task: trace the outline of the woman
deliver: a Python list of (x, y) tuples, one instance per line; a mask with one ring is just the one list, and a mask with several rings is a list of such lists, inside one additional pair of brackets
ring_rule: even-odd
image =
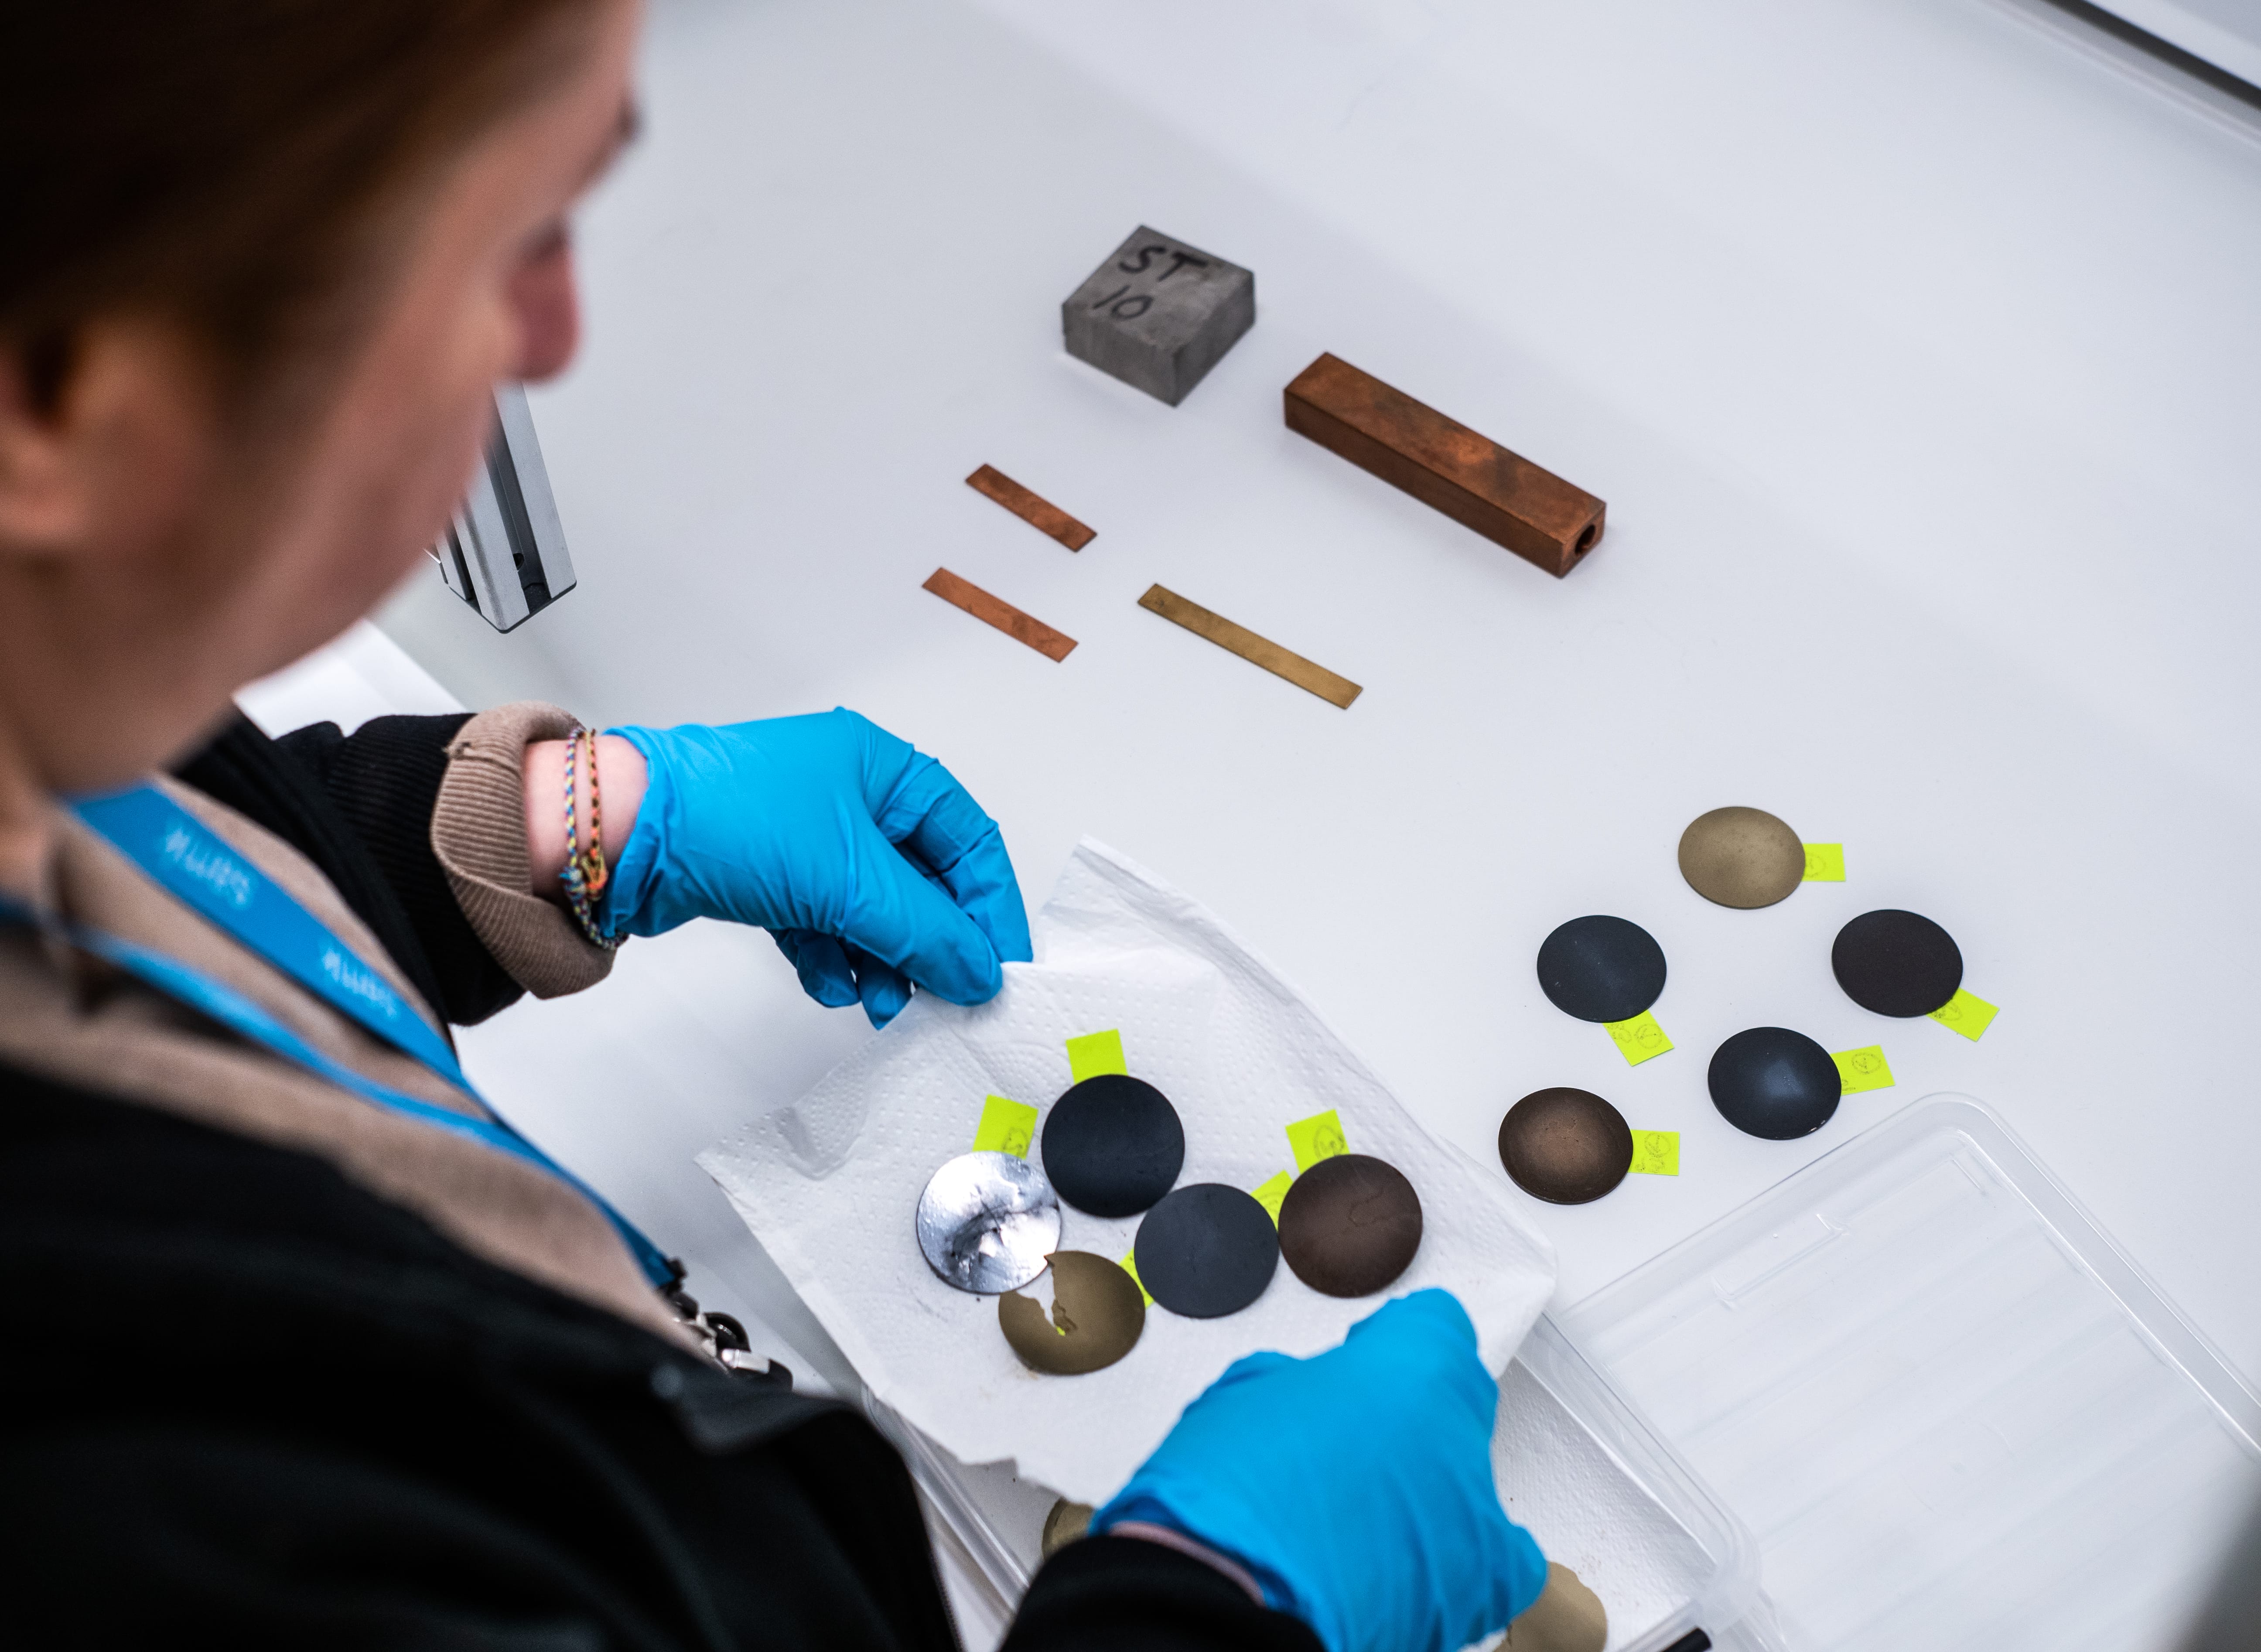
[[(628, 133), (635, 0), (184, 0), (157, 8), (76, 0), (0, 26), (0, 1261), (12, 1324), (0, 1351), (0, 1490), (13, 1518), (0, 1558), (9, 1618), (44, 1644), (585, 1647), (949, 1646), (953, 1641), (911, 1486), (893, 1452), (851, 1411), (729, 1370), (657, 1248), (485, 1112), (456, 1067), (445, 1024), (596, 982), (619, 938), (713, 915), (772, 929), (815, 997), (887, 1020), (917, 988), (980, 1002), (1029, 947), (1019, 893), (997, 829), (939, 765), (851, 714), (589, 737), (548, 706), (265, 738), (228, 714), (230, 691), (331, 636), (395, 585), (444, 523), (480, 454), (494, 382), (559, 371), (578, 330), (567, 213)], [(1488, 1471), (1494, 1390), (1458, 1304), (1433, 1291), (1391, 1304), (1316, 1360), (1245, 1360), (1190, 1408), (1155, 1457), (1035, 1582), (1013, 1646), (1455, 1647), (1497, 1627), (1538, 1593), (1544, 1562), (1503, 1514)]]

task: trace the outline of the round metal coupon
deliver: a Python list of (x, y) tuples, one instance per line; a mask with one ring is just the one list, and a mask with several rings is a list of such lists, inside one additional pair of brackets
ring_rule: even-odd
[(1753, 1136), (1773, 1140), (1796, 1139), (1819, 1130), (1833, 1117), (1841, 1098), (1842, 1079), (1829, 1052), (1812, 1038), (1786, 1028), (1760, 1027), (1736, 1033), (1719, 1045), (1710, 1064), (1706, 1081), (1716, 1109), (1730, 1124)]
[(1138, 1284), (1119, 1263), (1084, 1253), (1064, 1250), (1051, 1256), (1054, 1300), (1049, 1313), (1035, 1299), (1013, 1292), (999, 1296), (1000, 1330), (1008, 1344), (1029, 1368), (1048, 1375), (1072, 1375), (1099, 1370), (1123, 1358), (1138, 1340), (1145, 1324), (1145, 1298)]
[(1260, 1203), (1239, 1189), (1219, 1183), (1196, 1183), (1174, 1190), (1145, 1214), (1135, 1239), (1134, 1253), (1138, 1280), (1159, 1306), (1186, 1318), (1217, 1318), (1242, 1311), (1263, 1294), (1275, 1271), (1281, 1251), (1274, 1219)]
[(1856, 1003), (1874, 1013), (1904, 1018), (1930, 1015), (1951, 1002), (1961, 985), (1964, 965), (1957, 945), (1942, 927), (1922, 915), (1899, 909), (1880, 909), (1863, 914), (1848, 923), (1836, 937), (1832, 952), (1832, 968), (1841, 987)]
[(1611, 916), (1596, 915), (1574, 919), (1556, 928), (1541, 945), (1536, 967), (1542, 989), (1557, 1008), (1580, 1019), (1605, 1024), (1625, 1021), (1649, 1009), (1662, 992), (1668, 971), (1662, 949), (1645, 930), (1629, 921)]
[(951, 1160), (934, 1174), (920, 1198), (915, 1220), (922, 1253), (938, 1277), (960, 1290), (993, 1296), (1024, 1286), (1045, 1271), (1048, 1254), (1058, 1249), (1062, 1221), (1058, 1200), (1041, 1170), (1015, 1154), (979, 1151)]
[(1171, 1189), (1183, 1164), (1186, 1138), (1180, 1117), (1166, 1096), (1156, 1087), (1128, 1075), (1109, 1074), (1087, 1079), (1072, 1086), (1054, 1104), (1042, 1128), (1041, 1151), (1044, 1167), (1062, 1200), (1074, 1208), (1103, 1217), (1126, 1217), (1149, 1209)]
[(1537, 1197), (1559, 1204), (1588, 1203), (1614, 1190), (1628, 1172), (1633, 1155), (1633, 1139), (1625, 1118), (1612, 1104), (1595, 1093), (1559, 1086), (1532, 1093), (1517, 1103), (1504, 1117), (1498, 1132), (1498, 1150), (1504, 1168), (1518, 1186)]
[(1678, 866), (1688, 884), (1706, 899), (1729, 908), (1756, 909), (1776, 903), (1793, 893), (1805, 879), (1805, 849), (1796, 832), (1779, 818), (1748, 807), (1729, 807), (1711, 810), (1688, 825), (1678, 844)]
[(1422, 1239), (1423, 1219), (1419, 1198), (1409, 1180), (1392, 1165), (1369, 1156), (1345, 1153), (1320, 1160), (1294, 1181), (1281, 1204), (1278, 1225), (1281, 1253), (1298, 1279), (1323, 1294), (1346, 1298), (1368, 1296), (1388, 1288), (1411, 1265)]

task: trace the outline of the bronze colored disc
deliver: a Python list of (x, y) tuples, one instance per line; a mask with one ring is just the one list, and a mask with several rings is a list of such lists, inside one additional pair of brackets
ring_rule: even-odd
[(1805, 877), (1805, 848), (1797, 833), (1777, 817), (1761, 810), (1742, 807), (1716, 808), (1695, 819), (1685, 830), (1678, 847), (1678, 866), (1689, 885), (1705, 898), (1729, 908), (1756, 909), (1776, 903), (1795, 891)]
[(1324, 1294), (1345, 1298), (1368, 1296), (1386, 1288), (1401, 1275), (1417, 1253), (1424, 1230), (1420, 1201), (1410, 1181), (1391, 1164), (1366, 1155), (1341, 1154), (1322, 1159), (1296, 1179), (1281, 1203), (1279, 1221), (1281, 1253), (1303, 1282)]
[(1040, 1559), (1048, 1560), (1057, 1550), (1084, 1537), (1095, 1511), (1093, 1506), (1061, 1498), (1055, 1503), (1044, 1519), (1040, 1538)]
[(1569, 1088), (1553, 1088), (1529, 1094), (1509, 1110), (1499, 1129), (1498, 1147), (1503, 1165), (1517, 1184), (1532, 1196), (1554, 1203), (1575, 1204), (1595, 1201), (1613, 1190), (1630, 1170), (1633, 1150), (1631, 1131), (1621, 1114), (1606, 1100), (1588, 1091)]
[(1145, 1301), (1138, 1283), (1121, 1265), (1087, 1253), (1063, 1250), (1047, 1256), (1053, 1281), (1053, 1304), (1049, 1317), (1039, 1303), (1016, 1291), (999, 1296), (999, 1321), (1001, 1332), (1016, 1354), (1033, 1370), (1053, 1375), (1082, 1375), (1111, 1365), (1129, 1353), (1143, 1332)]
[(1499, 1652), (1601, 1652), (1607, 1641), (1607, 1617), (1602, 1604), (1593, 1591), (1568, 1568), (1550, 1562), (1546, 1583), (1537, 1601), (1510, 1623)]

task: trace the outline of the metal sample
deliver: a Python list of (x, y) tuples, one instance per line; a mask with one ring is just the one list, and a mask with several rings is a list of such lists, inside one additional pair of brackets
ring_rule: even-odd
[(1221, 1318), (1245, 1308), (1263, 1294), (1276, 1269), (1280, 1251), (1277, 1230), (1265, 1206), (1242, 1189), (1220, 1183), (1198, 1183), (1175, 1189), (1146, 1213), (1135, 1239), (1134, 1256), (1138, 1282), (1159, 1305), (1185, 1318)]
[(1590, 1203), (1614, 1190), (1630, 1171), (1634, 1143), (1627, 1123), (1615, 1107), (1597, 1094), (1559, 1086), (1530, 1094), (1510, 1109), (1498, 1130), (1497, 1146), (1503, 1166), (1518, 1185), (1535, 1197), (1561, 1205)]
[(1764, 1027), (1744, 1031), (1728, 1038), (1716, 1051), (1707, 1071), (1707, 1087), (1717, 1110), (1735, 1128), (1764, 1139), (1791, 1140), (1816, 1131), (1833, 1117), (1842, 1096), (1842, 1078), (1830, 1053), (1811, 1038), (1785, 1028)]
[(968, 485), (1075, 552), (1095, 538), (1095, 531), (986, 463), (965, 479)]
[(1177, 405), (1253, 325), (1255, 318), (1254, 280), (1251, 271), (1142, 226), (1061, 305), (1064, 343), (1069, 354), (1173, 406)]
[(1156, 584), (1139, 599), (1139, 606), (1166, 619), (1339, 707), (1347, 709), (1362, 692), (1361, 686)]
[(1298, 1279), (1322, 1294), (1347, 1298), (1367, 1296), (1386, 1289), (1410, 1267), (1419, 1247), (1424, 1226), (1420, 1201), (1410, 1182), (1393, 1165), (1369, 1156), (1346, 1153), (1318, 1160), (1293, 1182), (1281, 1204), (1278, 1225), (1281, 1253)]
[(1059, 1549), (1085, 1536), (1095, 1511), (1094, 1506), (1061, 1498), (1057, 1501), (1045, 1517), (1040, 1537), (1040, 1559), (1047, 1560)]
[(1093, 1215), (1111, 1218), (1132, 1216), (1151, 1207), (1172, 1189), (1183, 1165), (1185, 1139), (1181, 1120), (1167, 1099), (1157, 1088), (1126, 1074), (1103, 1074), (1080, 1081), (1063, 1093), (1045, 1118), (1041, 1135), (1042, 1162), (1057, 1192), (1067, 1204)]
[(503, 384), (495, 391), (496, 429), (470, 492), (442, 540), (430, 550), (446, 585), (499, 631), (508, 632), (575, 586), (576, 578), (524, 391), (516, 384)]
[(1942, 927), (1921, 915), (1898, 909), (1880, 909), (1856, 916), (1844, 926), (1833, 944), (1832, 969), (1845, 992), (1860, 1006), (1878, 1014), (1904, 1018), (1931, 1015), (1951, 1001), (1961, 986), (1964, 965), (1957, 945)]
[(1569, 572), (1603, 538), (1606, 506), (1603, 500), (1331, 355), (1323, 355), (1285, 388), (1287, 426), (1559, 578)]
[[(1607, 1616), (1600, 1599), (1569, 1568), (1550, 1562), (1546, 1583), (1537, 1600), (1510, 1623), (1497, 1652), (1603, 1652), (1608, 1638)], [(1673, 1643), (1676, 1648), (1686, 1645), (1692, 1636)]]
[(975, 1294), (995, 1294), (1019, 1289), (1044, 1272), (1049, 1254), (1058, 1248), (1061, 1220), (1058, 1202), (1042, 1171), (1016, 1155), (979, 1151), (952, 1159), (936, 1172), (921, 1196), (915, 1216), (915, 1232), (922, 1254), (937, 1275), (957, 1289)]
[(1080, 1375), (1103, 1368), (1123, 1358), (1138, 1342), (1145, 1325), (1145, 1297), (1138, 1282), (1118, 1263), (1082, 1252), (1062, 1251), (1048, 1257), (1053, 1280), (1053, 1301), (1050, 1314), (1034, 1299), (1012, 1292), (998, 1296), (1000, 1330), (1017, 1356), (1030, 1368), (1049, 1375)]
[(938, 568), (922, 587), (1057, 662), (1061, 661), (1077, 646), (1077, 642), (945, 569)]
[(1677, 848), (1678, 865), (1684, 879), (1696, 892), (1715, 903), (1746, 910), (1775, 904), (1796, 890), (1805, 877), (1805, 846), (1795, 831), (1772, 814), (1742, 806), (1713, 809), (1699, 816), (1685, 829)]
[(1557, 1008), (1580, 1019), (1604, 1024), (1620, 1022), (1641, 1014), (1655, 1002), (1665, 985), (1668, 966), (1662, 948), (1644, 929), (1619, 917), (1595, 915), (1571, 920), (1551, 932), (1539, 950), (1536, 970), (1542, 989)]

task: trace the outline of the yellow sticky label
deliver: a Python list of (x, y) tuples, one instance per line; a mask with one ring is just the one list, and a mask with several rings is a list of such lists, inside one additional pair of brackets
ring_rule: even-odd
[(1844, 881), (1846, 878), (1842, 844), (1808, 844), (1804, 845), (1805, 862), (1804, 881)]
[(1280, 1218), (1281, 1207), (1293, 1182), (1293, 1174), (1282, 1171), (1251, 1190), (1252, 1196), (1263, 1206), (1277, 1225)]
[(1135, 1252), (1124, 1254), (1119, 1263), (1138, 1286), (1146, 1305), (1152, 1306), (1156, 1300), (1145, 1289), (1139, 1279), (1135, 1264)]
[(1322, 1160), (1348, 1153), (1348, 1145), (1336, 1110), (1331, 1110), (1286, 1125), (1286, 1131), (1299, 1173)]
[(1635, 1066), (1671, 1050), (1674, 1046), (1651, 1013), (1644, 1010), (1640, 1016), (1621, 1022), (1604, 1024), (1605, 1028), (1629, 1064)]
[(1119, 1030), (1109, 1030), (1065, 1040), (1073, 1081), (1079, 1081), (1102, 1074), (1128, 1074)]
[(1038, 1110), (993, 1094), (987, 1098), (973, 1139), (973, 1152), (1001, 1152), (1025, 1158), (1031, 1144)]
[(1958, 989), (1947, 1005), (1931, 1014), (1930, 1017), (1974, 1042), (1979, 1039), (1999, 1013), (1998, 1007), (1977, 997), (1966, 990)]
[(1679, 1132), (1674, 1131), (1631, 1131), (1634, 1149), (1629, 1171), (1635, 1174), (1676, 1176), (1679, 1174)]
[(1870, 1046), (1863, 1049), (1832, 1053), (1832, 1059), (1839, 1070), (1843, 1092), (1848, 1094), (1894, 1087), (1895, 1081), (1880, 1046)]

